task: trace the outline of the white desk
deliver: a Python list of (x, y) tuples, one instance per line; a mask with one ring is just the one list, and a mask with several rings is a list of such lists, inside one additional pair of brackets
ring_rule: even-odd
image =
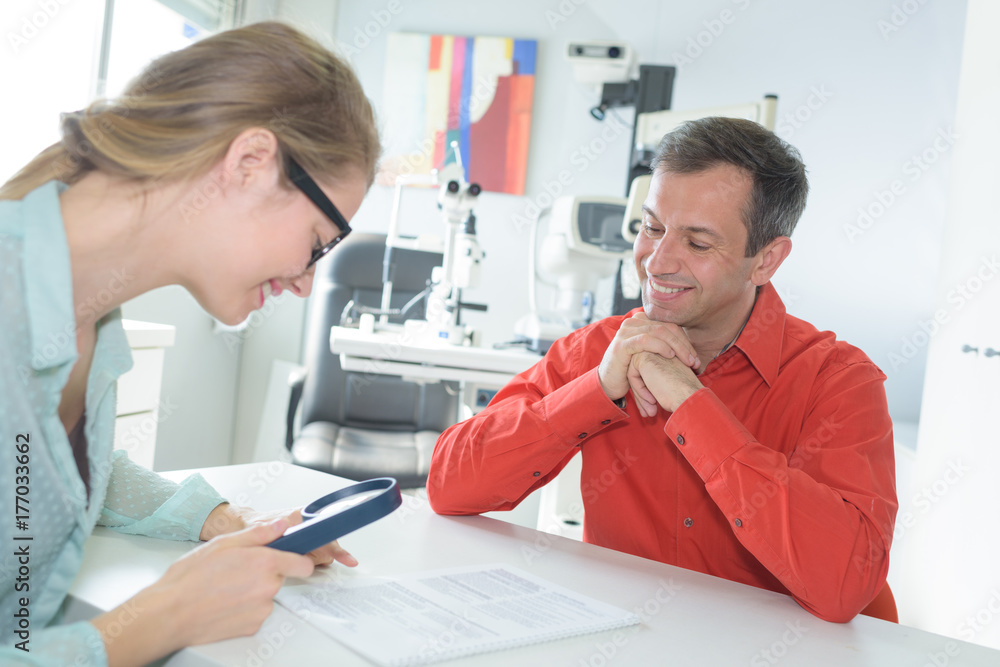
[[(461, 383), (461, 398), (456, 421), (464, 420), (485, 407), (495, 393), (517, 374), (538, 362), (542, 356), (523, 349), (501, 350), (418, 340), (419, 336), (399, 325), (391, 325), (375, 331), (336, 326), (331, 328), (330, 341), (331, 352), (340, 355), (341, 368), (355, 372), (395, 375), (418, 381), (455, 381)], [(509, 520), (582, 539), (582, 527), (563, 524), (563, 507), (582, 507), (581, 503), (571, 503), (579, 494), (580, 459), (576, 458), (548, 485), (521, 504)], [(582, 520), (582, 516), (573, 515), (573, 519)]]
[[(655, 665), (770, 665), (815, 667), (932, 665), (996, 667), (1000, 662), (1000, 651), (861, 616), (846, 624), (831, 624), (814, 618), (785, 596), (482, 517), (444, 517), (435, 515), (423, 500), (408, 497), (394, 514), (341, 540), (361, 563), (349, 576), (370, 577), (469, 564), (505, 562), (582, 593), (630, 610), (638, 609), (645, 620), (641, 626), (541, 644), (442, 664), (505, 667), (513, 665), (624, 667)], [(83, 618), (114, 607), (159, 577), (174, 560), (194, 545), (117, 534), (100, 528), (86, 543), (83, 567), (71, 590), (67, 620)], [(278, 605), (257, 635), (183, 650), (165, 662), (171, 667), (234, 665), (334, 665), (341, 667), (371, 664)], [(303, 504), (349, 482), (286, 464), (270, 463), (206, 469), (199, 471), (229, 499), (265, 510)]]
[(340, 354), (342, 368), (350, 371), (397, 375), (418, 380), (435, 380), (456, 381), (500, 387), (507, 383), (514, 375), (528, 368), (540, 359), (539, 355), (522, 350), (497, 350), (488, 348), (459, 346), (442, 343), (438, 345), (419, 343), (408, 336), (403, 330), (368, 332), (346, 327), (332, 327), (330, 337), (331, 351)]

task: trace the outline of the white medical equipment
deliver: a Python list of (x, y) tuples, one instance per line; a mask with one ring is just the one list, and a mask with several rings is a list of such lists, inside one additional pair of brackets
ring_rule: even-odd
[[(626, 202), (623, 198), (567, 196), (556, 199), (552, 207), (548, 232), (538, 248), (537, 229), (533, 232), (529, 255), (529, 313), (515, 324), (515, 338), (534, 351), (544, 352), (555, 340), (592, 321), (595, 307), (595, 298), (599, 281), (614, 275), (622, 261), (631, 258), (632, 244), (621, 236), (621, 226)], [(550, 306), (539, 307), (538, 281), (544, 281), (556, 290)]]
[[(476, 219), (473, 208), (481, 191), (480, 185), (466, 182), (457, 142), (452, 142), (451, 147), (458, 161), (428, 175), (401, 175), (396, 178), (396, 188), (386, 243), (380, 323), (385, 326), (389, 318), (393, 278), (393, 255), (396, 250), (442, 253), (442, 265), (434, 269), (426, 296), (426, 320), (407, 320), (404, 325), (408, 339), (417, 342), (444, 342), (456, 345), (472, 344), (476, 332), (460, 322), (460, 310), (485, 310), (486, 306), (461, 302), (461, 290), (479, 285), (481, 264), (484, 254), (476, 237)], [(438, 206), (442, 213), (446, 228), (443, 240), (433, 235), (422, 235), (415, 238), (402, 237), (399, 232), (399, 219), (403, 189), (410, 185), (439, 185)]]

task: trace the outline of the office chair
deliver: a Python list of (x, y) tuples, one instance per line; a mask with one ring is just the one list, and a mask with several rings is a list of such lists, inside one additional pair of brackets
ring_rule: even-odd
[[(382, 299), (385, 235), (354, 232), (317, 265), (307, 316), (305, 340), (305, 372), (293, 381), (287, 417), (286, 446), (296, 464), (355, 480), (384, 476), (395, 477), (403, 488), (419, 487), (425, 483), (433, 448), (440, 433), (457, 421), (459, 398), (458, 383), (418, 383), (395, 376), (342, 370), (339, 356), (330, 352), (330, 329), (343, 319), (356, 321), (359, 311), (379, 308)], [(425, 290), (433, 268), (441, 264), (442, 254), (395, 250), (391, 308), (397, 311)], [(424, 317), (424, 300), (419, 300), (407, 313), (395, 312), (389, 322)], [(301, 403), (300, 432), (294, 433), (295, 414)]]
[(894, 596), (887, 582), (886, 581), (880, 591), (875, 597), (860, 613), (860, 614), (888, 621), (894, 623), (898, 623), (898, 612)]

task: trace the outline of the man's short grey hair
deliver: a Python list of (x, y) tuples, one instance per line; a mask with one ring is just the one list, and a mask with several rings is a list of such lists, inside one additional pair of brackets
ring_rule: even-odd
[(742, 215), (747, 234), (745, 256), (752, 257), (775, 238), (791, 235), (806, 205), (808, 186), (805, 167), (799, 151), (759, 124), (749, 120), (719, 117), (709, 117), (684, 123), (662, 139), (651, 162), (651, 169), (680, 174), (698, 173), (723, 164), (730, 164), (739, 168), (752, 179), (752, 189)]

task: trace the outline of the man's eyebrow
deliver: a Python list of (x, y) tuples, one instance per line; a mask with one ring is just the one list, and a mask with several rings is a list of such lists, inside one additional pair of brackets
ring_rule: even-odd
[[(718, 239), (722, 239), (722, 236), (714, 230), (709, 228), (689, 225), (682, 225), (680, 226), (675, 226), (676, 229), (686, 232), (703, 234)], [(644, 204), (641, 209), (658, 223), (663, 224), (649, 207)]]

